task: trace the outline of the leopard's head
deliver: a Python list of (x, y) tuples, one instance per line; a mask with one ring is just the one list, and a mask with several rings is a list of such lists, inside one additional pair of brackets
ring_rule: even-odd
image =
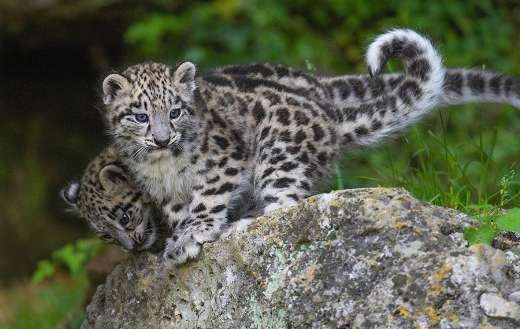
[(135, 186), (123, 166), (114, 159), (106, 158), (106, 152), (94, 160), (88, 167), (81, 181), (73, 181), (63, 188), (61, 194), (65, 202), (86, 221), (100, 239), (108, 243), (119, 244), (125, 251), (138, 251), (148, 249), (158, 240), (158, 228), (156, 214), (152, 204)]
[(103, 114), (110, 134), (122, 152), (127, 155), (137, 157), (150, 153), (173, 152), (180, 152), (186, 142), (192, 141), (196, 133), (194, 129), (196, 117), (194, 109), (196, 85), (195, 80), (196, 68), (191, 62), (184, 62), (176, 67), (172, 67), (158, 63), (147, 63), (131, 66), (121, 74), (110, 74), (103, 80), (103, 97), (104, 109)]

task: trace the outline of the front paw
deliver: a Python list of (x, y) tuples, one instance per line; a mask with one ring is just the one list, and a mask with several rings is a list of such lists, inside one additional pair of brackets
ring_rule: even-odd
[(178, 265), (184, 263), (190, 259), (194, 259), (200, 254), (201, 248), (201, 244), (197, 242), (192, 239), (180, 239), (175, 241), (171, 238), (166, 240), (166, 244), (165, 249), (163, 254), (163, 258), (164, 262), (170, 265)]

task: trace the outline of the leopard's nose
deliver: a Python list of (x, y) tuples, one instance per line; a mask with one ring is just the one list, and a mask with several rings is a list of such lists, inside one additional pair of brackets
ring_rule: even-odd
[(169, 145), (170, 139), (168, 138), (163, 139), (154, 137), (154, 141), (156, 145), (160, 147), (165, 147)]

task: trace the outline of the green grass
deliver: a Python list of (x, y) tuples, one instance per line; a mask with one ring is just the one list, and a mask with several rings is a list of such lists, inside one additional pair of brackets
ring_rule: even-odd
[[(440, 112), (424, 123), (411, 129), (407, 134), (372, 150), (366, 149), (348, 154), (337, 171), (333, 187), (337, 189), (348, 187), (370, 186), (403, 187), (420, 199), (434, 204), (459, 210), (479, 218), (485, 218), (497, 212), (501, 208), (520, 207), (520, 181), (517, 175), (518, 165), (514, 158), (520, 154), (520, 148), (515, 141), (516, 136), (515, 131), (500, 131), (495, 127), (484, 127), (493, 124), (492, 120), (486, 121), (489, 116), (499, 117), (508, 116), (509, 109), (505, 106), (499, 107), (482, 105), (482, 109), (491, 110), (482, 117), (478, 106), (468, 106), (459, 113)], [(473, 121), (468, 121), (468, 127), (455, 127), (451, 124), (452, 116), (467, 116), (470, 111), (477, 111), (472, 113)], [(511, 149), (510, 153), (503, 151), (501, 145), (506, 145)], [(503, 111), (498, 113), (492, 111)]]
[[(507, 106), (480, 105), (476, 105), (454, 108), (449, 111), (442, 111), (435, 117), (415, 127), (407, 134), (374, 150), (361, 150), (348, 155), (342, 165), (337, 167), (333, 188), (340, 189), (347, 187), (372, 186), (403, 187), (417, 198), (441, 206), (456, 209), (471, 215), (476, 219), (475, 226), (464, 229), (464, 236), (470, 245), (481, 243), (491, 245), (499, 232), (504, 231), (520, 232), (520, 184), (516, 159), (520, 153), (520, 146), (517, 142), (518, 128), (505, 121), (518, 122), (518, 111), (509, 111)], [(460, 125), (461, 122), (468, 122), (467, 126)], [(511, 129), (498, 129), (505, 126)]]

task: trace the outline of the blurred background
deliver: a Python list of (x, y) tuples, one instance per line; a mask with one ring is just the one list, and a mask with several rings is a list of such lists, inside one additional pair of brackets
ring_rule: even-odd
[[(295, 67), (323, 73), (366, 73), (363, 54), (373, 36), (393, 27), (409, 27), (430, 36), (439, 48), (448, 66), (480, 67), (520, 75), (520, 4), (517, 0), (433, 1), (400, 0), (392, 1), (337, 0), (321, 1), (229, 0), (207, 1), (153, 0), (149, 1), (91, 0), (0, 0), (0, 189), (0, 328), (78, 328), (92, 288), (86, 273), (86, 263), (104, 247), (89, 235), (86, 225), (66, 210), (58, 195), (60, 188), (70, 180), (80, 176), (84, 167), (102, 148), (106, 140), (97, 107), (100, 82), (106, 73), (143, 60), (155, 60), (173, 64), (181, 60), (192, 60), (202, 72), (224, 64), (259, 62), (283, 63)], [(406, 134), (374, 149), (348, 154), (338, 166), (326, 189), (372, 186), (402, 186), (423, 200), (465, 211), (477, 216), (491, 208), (520, 206), (518, 170), (520, 151), (520, 113), (509, 106), (483, 104), (452, 108), (438, 112)]]

